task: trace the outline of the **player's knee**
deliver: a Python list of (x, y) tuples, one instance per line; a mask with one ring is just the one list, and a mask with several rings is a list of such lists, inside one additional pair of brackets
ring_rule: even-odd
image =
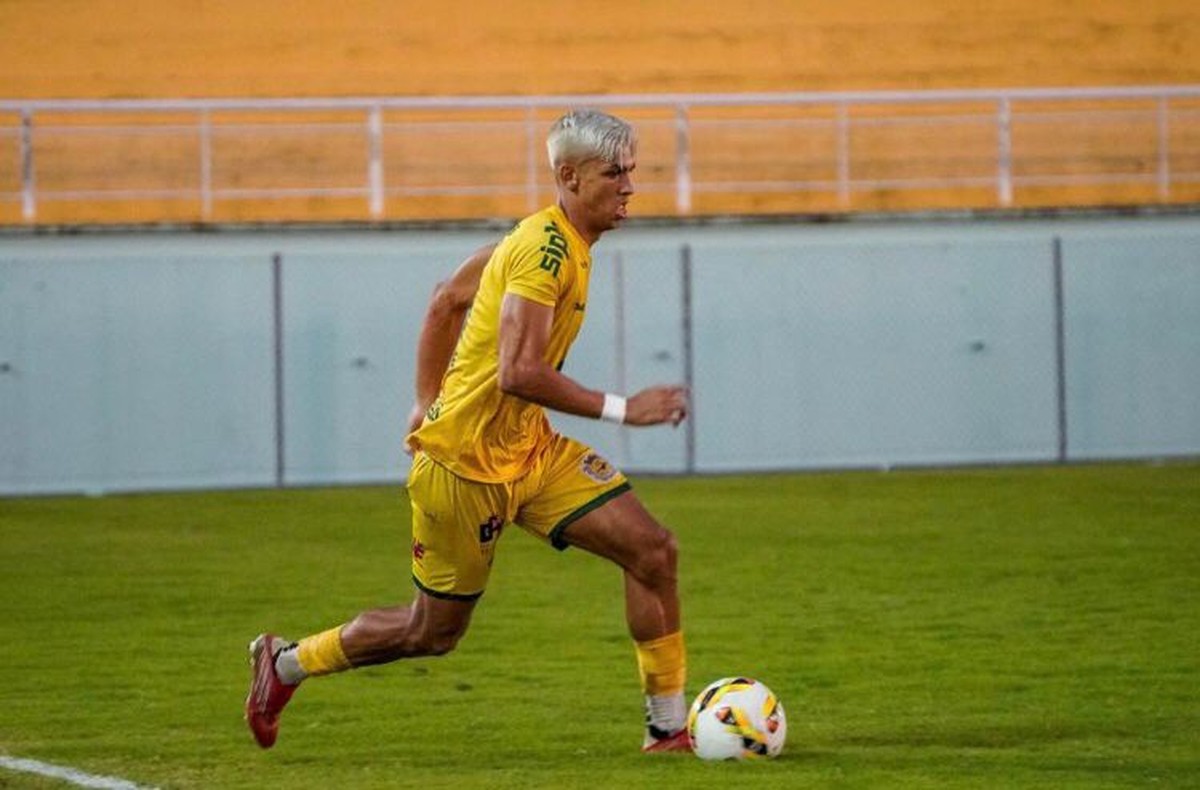
[(422, 630), (413, 641), (414, 655), (427, 656), (440, 656), (451, 652), (457, 645), (463, 634), (461, 630), (454, 628), (434, 628)]
[(637, 576), (649, 583), (674, 580), (677, 572), (678, 545), (674, 534), (665, 528), (658, 527), (647, 540), (638, 555), (638, 566), (635, 571)]
[(425, 655), (434, 656), (439, 656), (447, 654), (454, 650), (460, 638), (460, 634), (436, 634), (431, 637), (426, 644), (426, 650)]

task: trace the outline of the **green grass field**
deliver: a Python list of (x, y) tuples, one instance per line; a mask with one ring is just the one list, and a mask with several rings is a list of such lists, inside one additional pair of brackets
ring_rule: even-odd
[[(398, 487), (0, 500), (0, 752), (164, 788), (465, 788), (862, 787), (1079, 788), (1200, 786), (1200, 465), (1118, 465), (634, 480), (643, 501), (679, 534), (692, 692), (721, 675), (751, 673), (779, 692), (789, 714), (789, 744), (780, 760), (754, 764), (708, 764), (684, 755), (640, 755), (640, 702), (633, 653), (623, 622), (618, 571), (580, 552), (555, 553), (516, 529), (504, 534), (491, 587), (456, 653), (309, 682), (288, 708), (277, 748), (265, 753), (254, 746), (240, 716), (246, 687), (245, 642), (265, 627), (295, 637), (344, 620), (365, 607), (409, 598), (407, 501)], [(0, 788), (57, 787), (56, 781), (0, 769)]]

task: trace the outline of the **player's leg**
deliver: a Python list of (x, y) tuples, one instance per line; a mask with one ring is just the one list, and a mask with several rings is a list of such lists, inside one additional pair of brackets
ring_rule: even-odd
[(301, 682), (309, 677), (333, 674), (359, 667), (411, 657), (441, 655), (451, 650), (467, 629), (475, 601), (440, 600), (418, 590), (413, 603), (407, 606), (374, 609), (362, 613), (345, 625), (329, 629), (292, 643), (273, 634), (262, 634), (251, 643), (252, 686), (246, 701), (245, 717), (256, 740), (264, 748), (270, 748), (277, 739), (280, 715)]
[(285, 649), (275, 663), (283, 679), (294, 684), (308, 677), (331, 674), (353, 668), (388, 663), (405, 658), (443, 655), (451, 651), (467, 630), (476, 599), (448, 599), (435, 597), (418, 589), (410, 605), (378, 608), (362, 612), (348, 623), (301, 640), (292, 648)]
[(459, 600), (438, 598), (418, 589), (414, 602), (407, 606), (374, 609), (360, 614), (341, 629), (340, 638), (345, 657), (351, 666), (358, 667), (391, 662), (402, 658), (444, 655), (452, 650), (467, 630), (476, 600)]
[(443, 654), (452, 650), (467, 629), (474, 606), (485, 588), (495, 547), (502, 529), (506, 493), (502, 486), (490, 486), (463, 480), (419, 453), (410, 472), (408, 487), (412, 510), (412, 574), (419, 591), (411, 605), (373, 609), (362, 613), (348, 623), (300, 641), (296, 649), (294, 665), (286, 651), (278, 663), (285, 675), (304, 677), (334, 673), (355, 667), (391, 662), (402, 658)]
[(677, 547), (673, 534), (654, 519), (632, 491), (627, 491), (566, 525), (560, 534), (566, 543), (610, 560), (624, 570), (626, 620), (635, 643), (647, 710), (647, 732), (643, 747), (648, 751), (675, 751), (689, 748), (685, 731), (687, 705), (684, 693), (686, 678), (686, 653), (681, 627), (680, 604), (677, 591)]
[(246, 718), (259, 745), (269, 749), (277, 737), (280, 713), (301, 681), (309, 677), (333, 674), (356, 668), (410, 657), (440, 655), (452, 650), (468, 628), (474, 605), (486, 585), (494, 549), (504, 524), (501, 518), (506, 495), (503, 487), (475, 484), (459, 479), (419, 454), (410, 473), (409, 489), (413, 510), (413, 579), (419, 589), (411, 605), (379, 608), (362, 612), (351, 621), (291, 643), (267, 633), (251, 643), (252, 685), (246, 704)]
[(673, 534), (657, 522), (631, 490), (625, 492), (562, 527), (560, 537), (568, 544), (613, 561), (624, 570), (626, 617), (632, 638), (638, 641), (651, 641), (680, 630), (680, 606), (677, 593), (677, 546)]
[(531, 493), (519, 492), (522, 503), (516, 521), (526, 529), (545, 538), (561, 550), (572, 544), (612, 561), (623, 568), (626, 618), (635, 644), (647, 704), (648, 724), (646, 747), (651, 750), (673, 750), (687, 745), (683, 730), (686, 713), (683, 694), (686, 671), (686, 657), (680, 625), (680, 607), (677, 591), (677, 554), (674, 536), (654, 519), (633, 494), (627, 481), (611, 464), (583, 444), (558, 436), (554, 446), (544, 455), (542, 464), (530, 476)]

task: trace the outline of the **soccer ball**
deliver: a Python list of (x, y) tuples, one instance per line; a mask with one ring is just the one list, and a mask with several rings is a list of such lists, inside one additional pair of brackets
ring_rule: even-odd
[(712, 683), (699, 694), (691, 706), (687, 720), (687, 731), (694, 754), (704, 760), (742, 760), (775, 757), (782, 751), (786, 736), (786, 718), (784, 708), (773, 692), (761, 682), (745, 677), (728, 677)]

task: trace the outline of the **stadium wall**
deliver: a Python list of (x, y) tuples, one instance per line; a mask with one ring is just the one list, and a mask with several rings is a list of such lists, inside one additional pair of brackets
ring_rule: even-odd
[[(694, 418), (679, 429), (626, 429), (557, 416), (560, 428), (592, 443), (630, 471), (685, 472), (1095, 460), (1200, 455), (1200, 217), (1131, 218), (633, 227), (611, 235), (597, 246), (586, 328), (567, 361), (566, 371), (593, 386), (630, 391), (655, 382), (691, 381)], [(420, 320), (433, 283), (497, 230), (262, 232), (0, 236), (0, 494), (313, 484), (401, 480), (408, 466), (401, 448)]]

